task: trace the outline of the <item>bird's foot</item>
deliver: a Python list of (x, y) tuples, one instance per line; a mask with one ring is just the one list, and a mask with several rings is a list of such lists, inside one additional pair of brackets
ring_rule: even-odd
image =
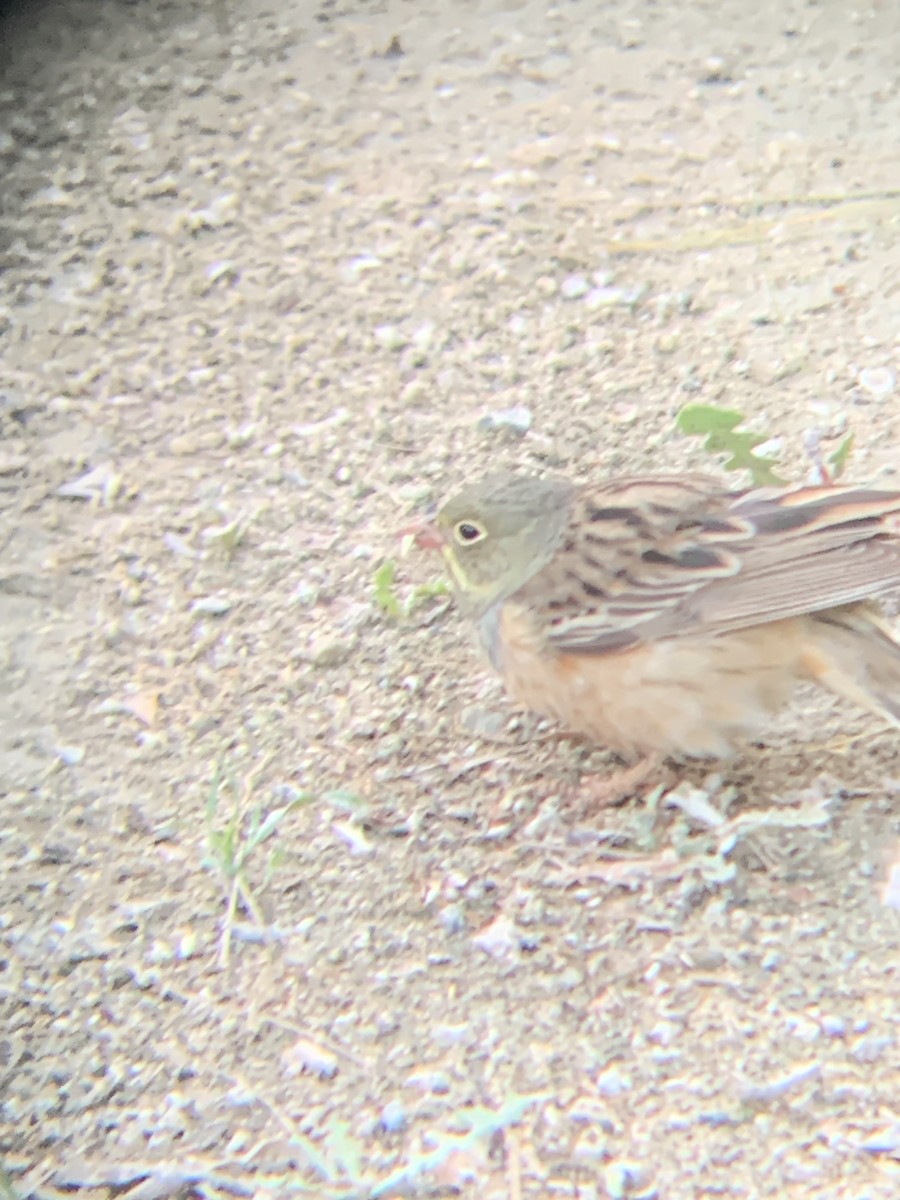
[(673, 781), (671, 771), (657, 755), (647, 755), (634, 764), (622, 768), (605, 778), (591, 776), (582, 780), (576, 791), (580, 799), (593, 807), (615, 807), (636, 796), (639, 790), (645, 795), (659, 785), (671, 786)]

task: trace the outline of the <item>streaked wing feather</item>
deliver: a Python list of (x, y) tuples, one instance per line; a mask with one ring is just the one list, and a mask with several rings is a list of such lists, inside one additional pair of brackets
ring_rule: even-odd
[(694, 603), (678, 614), (678, 621), (648, 622), (644, 632), (647, 637), (674, 636), (700, 627), (722, 632), (866, 600), (900, 586), (900, 546), (874, 540), (746, 573), (707, 590), (695, 592)]
[(599, 653), (616, 651), (646, 640), (703, 631), (723, 632), (858, 601), (900, 584), (900, 493), (850, 487), (768, 489), (731, 494), (706, 476), (619, 480), (582, 490), (554, 561), (521, 590), (522, 599), (541, 612), (551, 644), (560, 649)]

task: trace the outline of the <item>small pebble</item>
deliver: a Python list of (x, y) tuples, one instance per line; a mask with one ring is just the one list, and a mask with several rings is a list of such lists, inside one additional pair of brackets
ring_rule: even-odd
[(345, 283), (356, 283), (363, 274), (377, 269), (382, 265), (380, 260), (377, 256), (370, 254), (361, 254), (347, 261), (341, 268), (341, 274)]
[(412, 339), (413, 345), (421, 350), (428, 350), (433, 344), (436, 329), (435, 322), (427, 321), (420, 326), (414, 333)]
[(462, 932), (466, 926), (465, 912), (462, 906), (458, 904), (448, 904), (438, 912), (438, 921), (446, 932), (452, 934)]
[(731, 82), (733, 77), (724, 58), (718, 55), (713, 55), (705, 58), (699, 82), (706, 84), (717, 84)]
[(858, 383), (863, 390), (876, 399), (882, 399), (891, 394), (896, 386), (896, 375), (892, 369), (885, 367), (865, 368), (859, 372)]
[(528, 433), (531, 427), (533, 418), (530, 410), (524, 406), (515, 406), (510, 408), (493, 411), (482, 416), (477, 423), (477, 427), (480, 432), (507, 431), (521, 437)]
[(298, 1038), (293, 1045), (287, 1048), (281, 1055), (282, 1070), (287, 1078), (292, 1078), (304, 1072), (308, 1072), (322, 1078), (333, 1078), (338, 1072), (338, 1061), (336, 1056), (327, 1048), (307, 1038)]
[(621, 1073), (617, 1067), (613, 1066), (608, 1068), (595, 1078), (598, 1092), (602, 1095), (609, 1096), (619, 1095), (630, 1090), (632, 1086), (631, 1078)]
[(825, 1015), (821, 1019), (822, 1030), (829, 1036), (836, 1037), (844, 1037), (847, 1027), (844, 1019), (836, 1016)]
[(900, 864), (895, 864), (890, 870), (881, 892), (881, 900), (884, 905), (900, 911)]
[(615, 1200), (621, 1200), (641, 1182), (641, 1169), (636, 1165), (625, 1162), (610, 1162), (604, 1170), (604, 1181), (608, 1195)]
[(900, 1157), (900, 1122), (895, 1122), (872, 1137), (860, 1143), (861, 1148), (872, 1154), (888, 1154), (896, 1158)]
[(560, 291), (563, 297), (570, 300), (581, 298), (591, 291), (591, 287), (590, 283), (583, 275), (575, 274), (567, 277), (561, 284)]
[(815, 1042), (821, 1035), (821, 1027), (817, 1022), (800, 1015), (792, 1015), (785, 1022), (788, 1033), (804, 1042)]
[(701, 1125), (706, 1125), (712, 1128), (726, 1127), (735, 1123), (735, 1117), (731, 1114), (723, 1110), (710, 1110), (699, 1115), (698, 1120)]
[(72, 766), (80, 764), (84, 757), (85, 751), (83, 747), (75, 746), (60, 746), (56, 748), (56, 752), (63, 763), (68, 766)]
[(647, 1034), (647, 1040), (653, 1043), (663, 1046), (669, 1045), (678, 1036), (681, 1031), (681, 1026), (668, 1022), (658, 1022)]
[(227, 614), (233, 606), (233, 602), (222, 596), (211, 596), (200, 598), (192, 603), (190, 611), (193, 613), (216, 616), (221, 616)]
[(256, 426), (253, 422), (248, 422), (239, 427), (230, 429), (226, 435), (226, 440), (229, 447), (233, 449), (239, 449), (245, 447), (252, 441), (256, 431)]
[(894, 1039), (889, 1036), (872, 1035), (859, 1039), (850, 1050), (850, 1057), (860, 1063), (873, 1063), (880, 1059), (886, 1050), (894, 1045)]
[(473, 943), (480, 949), (495, 958), (504, 956), (518, 947), (520, 939), (515, 924), (505, 915), (501, 914), (492, 922), (480, 930), (472, 939)]
[(823, 1067), (817, 1062), (813, 1062), (773, 1081), (759, 1085), (748, 1083), (741, 1090), (741, 1097), (746, 1103), (767, 1104), (780, 1099), (798, 1087), (811, 1083), (821, 1081)]
[(369, 841), (361, 828), (351, 820), (333, 822), (331, 827), (336, 834), (348, 847), (352, 855), (364, 857), (369, 857), (375, 853), (375, 849)]
[(450, 1083), (448, 1077), (441, 1071), (422, 1069), (409, 1075), (405, 1081), (407, 1086), (414, 1087), (423, 1092), (430, 1092), (436, 1094), (447, 1094), (450, 1090)]
[(168, 530), (163, 536), (164, 543), (170, 551), (179, 556), (191, 559), (198, 557), (197, 552), (192, 548), (188, 544), (181, 536)]
[(209, 281), (214, 283), (222, 279), (233, 281), (237, 279), (239, 275), (238, 269), (235, 263), (230, 260), (219, 260), (209, 265), (206, 270), (206, 274)]
[(440, 1025), (431, 1030), (431, 1040), (443, 1048), (448, 1048), (460, 1045), (464, 1045), (471, 1040), (471, 1029), (467, 1023), (460, 1023), (455, 1025)]
[(300, 605), (307, 607), (311, 607), (317, 604), (319, 599), (321, 589), (317, 585), (306, 582), (301, 582), (295, 588), (291, 594), (289, 599)]
[(394, 325), (385, 324), (377, 327), (374, 331), (374, 335), (376, 342), (381, 348), (393, 351), (400, 351), (408, 345), (409, 339), (403, 332)]
[(393, 1133), (402, 1131), (407, 1125), (407, 1116), (402, 1104), (399, 1100), (394, 1099), (388, 1102), (381, 1111), (379, 1119), (381, 1125), (385, 1132)]
[(492, 190), (484, 190), (477, 197), (477, 202), (480, 207), (491, 209), (499, 209), (504, 207), (505, 201), (501, 194)]
[(624, 301), (625, 293), (622, 288), (609, 286), (591, 288), (585, 296), (585, 306), (592, 310), (614, 306)]
[(27, 470), (29, 463), (27, 455), (22, 454), (0, 453), (0, 475), (8, 476), (23, 473)]
[(327, 632), (313, 637), (306, 648), (298, 657), (318, 667), (331, 667), (339, 665), (349, 658), (354, 648), (353, 641)]
[(176, 945), (176, 957), (183, 961), (192, 958), (196, 952), (198, 943), (198, 937), (196, 933), (192, 931), (184, 934), (180, 937)]

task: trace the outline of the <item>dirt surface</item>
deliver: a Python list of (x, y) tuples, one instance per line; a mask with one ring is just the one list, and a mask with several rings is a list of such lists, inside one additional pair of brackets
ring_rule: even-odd
[[(11, 1195), (228, 1196), (463, 1194), (490, 1197), (896, 1197), (900, 1192), (900, 916), (884, 890), (900, 829), (897, 739), (854, 712), (807, 698), (718, 783), (691, 769), (677, 793), (604, 811), (585, 803), (578, 781), (615, 768), (607, 757), (508, 709), (446, 599), (420, 596), (436, 564), (399, 554), (396, 530), (486, 463), (508, 461), (581, 473), (710, 466), (700, 446), (674, 432), (673, 417), (691, 399), (729, 405), (774, 437), (785, 474), (805, 474), (804, 438), (816, 428), (828, 454), (853, 431), (852, 477), (897, 482), (900, 348), (899, 8), (892, 2), (535, 3), (107, 3), (5, 12), (0, 117), (3, 220), (0, 286), (0, 773), (0, 1152)], [(393, 617), (377, 604), (372, 578), (384, 560), (396, 566), (395, 599), (412, 613)]]

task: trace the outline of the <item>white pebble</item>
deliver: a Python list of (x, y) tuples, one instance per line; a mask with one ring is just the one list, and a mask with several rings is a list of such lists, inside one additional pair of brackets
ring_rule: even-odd
[(341, 268), (342, 279), (347, 283), (356, 283), (362, 274), (376, 269), (381, 266), (381, 259), (371, 254), (360, 254), (347, 261)]
[(428, 321), (423, 324), (414, 332), (412, 340), (414, 345), (421, 350), (428, 350), (433, 343), (436, 327), (434, 322)]
[(876, 367), (874, 368), (865, 368), (859, 372), (858, 383), (864, 390), (874, 397), (880, 399), (885, 397), (892, 393), (896, 386), (896, 376), (894, 371), (887, 367)]
[(68, 766), (72, 766), (80, 764), (84, 757), (85, 751), (83, 747), (75, 746), (57, 746), (56, 751), (61, 761)]
[(623, 288), (605, 286), (590, 289), (585, 297), (585, 303), (588, 308), (594, 310), (601, 308), (614, 306), (622, 302), (624, 298)]
[(591, 290), (589, 281), (583, 275), (575, 274), (567, 277), (562, 283), (560, 288), (562, 296), (566, 299), (577, 299), (585, 295)]
[(199, 598), (191, 604), (191, 613), (218, 616), (226, 615), (233, 606), (231, 601), (221, 596), (210, 596)]
[(404, 348), (408, 343), (408, 339), (395, 325), (385, 324), (375, 328), (374, 333), (375, 339), (379, 346), (388, 350), (397, 351)]

